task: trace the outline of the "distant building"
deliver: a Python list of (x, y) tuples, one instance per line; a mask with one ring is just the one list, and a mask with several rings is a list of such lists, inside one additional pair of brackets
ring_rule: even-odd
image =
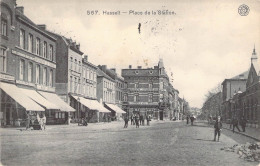
[(248, 71), (247, 71), (229, 79), (225, 79), (222, 83), (222, 116), (223, 120), (230, 119), (232, 118), (232, 114), (231, 107), (232, 100), (231, 100), (234, 94), (239, 91), (244, 92), (246, 89), (246, 84), (248, 75)]
[(237, 117), (239, 118), (243, 117), (247, 119), (248, 123), (248, 126), (258, 128), (260, 124), (260, 104), (259, 106), (260, 100), (260, 66), (258, 58), (256, 53), (255, 48), (254, 48), (251, 59), (251, 63), (246, 84), (246, 90), (244, 91), (240, 91), (236, 92), (231, 100), (231, 105), (232, 115)]
[(104, 103), (106, 108), (107, 108), (112, 111), (111, 116), (115, 119), (119, 120), (120, 118), (122, 121), (122, 114), (126, 113), (126, 111), (121, 110), (124, 109), (123, 106), (123, 94), (125, 87), (125, 85), (124, 78), (123, 78), (118, 74), (116, 72), (116, 68), (108, 69), (106, 65), (98, 65), (99, 69), (108, 76), (115, 81), (114, 85), (115, 97), (115, 103), (107, 103), (109, 104)]
[(129, 69), (122, 69), (122, 76), (127, 84), (127, 87), (124, 95), (126, 100), (125, 102), (125, 107), (129, 114), (138, 113), (146, 115), (151, 114), (155, 119), (162, 120), (165, 118), (169, 119), (174, 117), (173, 112), (178, 110), (177, 107), (177, 93), (171, 85), (169, 81), (169, 78), (166, 72), (162, 59), (160, 59), (158, 65), (153, 68), (147, 68), (143, 69), (140, 65), (134, 70), (130, 64)]

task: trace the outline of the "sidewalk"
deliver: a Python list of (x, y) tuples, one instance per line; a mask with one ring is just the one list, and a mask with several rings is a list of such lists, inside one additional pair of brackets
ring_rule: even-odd
[[(255, 140), (260, 142), (260, 129), (258, 128), (246, 127), (245, 132), (243, 132), (242, 133), (242, 129), (240, 125), (239, 128), (241, 131), (241, 132), (238, 132), (236, 128), (234, 132), (237, 133), (239, 133), (240, 134), (251, 138)], [(231, 131), (234, 129), (232, 127), (230, 130), (230, 124), (223, 123), (222, 126), (223, 124), (223, 128)]]

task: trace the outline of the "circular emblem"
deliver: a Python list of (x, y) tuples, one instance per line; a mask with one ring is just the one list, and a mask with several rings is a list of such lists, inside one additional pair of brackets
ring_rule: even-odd
[(242, 16), (247, 16), (248, 15), (250, 10), (248, 6), (244, 4), (240, 5), (238, 9), (238, 13)]

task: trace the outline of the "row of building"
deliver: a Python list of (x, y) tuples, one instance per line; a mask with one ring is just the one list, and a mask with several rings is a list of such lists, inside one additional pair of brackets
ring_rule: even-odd
[(248, 70), (232, 78), (226, 79), (222, 82), (222, 91), (214, 95), (207, 100), (204, 104), (202, 110), (210, 115), (214, 116), (217, 114), (222, 116), (223, 120), (230, 123), (232, 118), (236, 118), (241, 119), (242, 117), (246, 118), (249, 126), (258, 128), (260, 124), (260, 65), (257, 54), (254, 47), (251, 58), (251, 62), (250, 66)]
[(71, 121), (75, 123), (78, 119), (87, 118), (89, 122), (94, 122), (107, 121), (110, 119), (114, 119), (122, 118), (122, 114), (126, 113), (130, 115), (136, 113), (147, 115), (149, 114), (156, 119), (182, 119), (185, 100), (180, 99), (178, 90), (174, 89), (166, 72), (162, 59), (160, 59), (158, 64), (152, 68), (148, 68), (144, 69), (140, 66), (134, 68), (130, 65), (128, 69), (123, 69), (120, 76), (114, 68), (109, 68), (105, 65), (100, 65), (96, 66), (88, 61), (88, 56), (83, 53), (80, 48), (80, 44), (75, 42), (71, 39), (47, 30), (45, 25), (37, 25), (24, 15), (24, 8), (16, 6), (16, 0), (1, 0), (1, 42), (0, 65), (0, 85), (1, 103), (0, 116), (1, 126), (10, 125), (19, 125), (23, 123), (26, 117), (26, 112), (30, 112), (35, 115), (39, 114), (41, 117), (44, 112), (47, 118), (47, 124), (65, 124)]

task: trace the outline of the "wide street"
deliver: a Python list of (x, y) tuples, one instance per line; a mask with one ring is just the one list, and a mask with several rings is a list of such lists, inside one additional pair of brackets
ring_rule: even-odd
[(183, 122), (157, 121), (152, 121), (151, 126), (141, 126), (137, 129), (129, 124), (129, 128), (123, 129), (123, 122), (118, 122), (94, 124), (90, 124), (86, 127), (73, 125), (47, 126), (47, 131), (23, 131), (13, 128), (8, 128), (0, 129), (1, 137), (1, 163), (4, 165), (157, 165), (203, 165), (207, 166), (212, 165), (232, 166), (245, 165), (259, 165), (255, 162), (247, 162), (242, 159), (235, 153), (222, 151), (221, 148), (233, 146), (235, 144), (242, 144), (248, 142), (254, 142), (251, 139), (226, 130), (223, 131), (220, 142), (213, 142), (213, 129), (202, 123), (197, 123), (193, 126), (187, 125)]

